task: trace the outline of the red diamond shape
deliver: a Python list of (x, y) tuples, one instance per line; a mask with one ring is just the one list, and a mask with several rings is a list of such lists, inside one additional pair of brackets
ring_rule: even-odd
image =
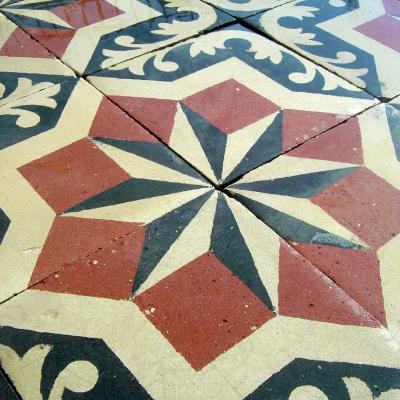
[(23, 175), (41, 196), (56, 212), (61, 212), (69, 208), (130, 178), (128, 174), (88, 139), (83, 139), (19, 168), (19, 172)]
[(278, 106), (239, 83), (233, 79), (231, 79), (204, 90), (183, 100), (182, 102), (222, 131), (228, 135), (239, 130), (278, 110)]
[(121, 10), (103, 0), (79, 0), (68, 4), (59, 6), (51, 9), (51, 12), (55, 14), (72, 26), (77, 29), (93, 24), (99, 21), (105, 20), (123, 13)]
[(74, 218), (68, 217), (57, 217), (50, 232), (31, 278), (31, 285), (52, 272), (53, 275), (34, 286), (34, 289), (56, 292), (117, 299), (128, 299), (131, 294), (133, 280), (135, 276), (145, 236), (145, 227), (140, 224), (102, 220)]
[(329, 187), (314, 196), (311, 200), (328, 213), (337, 221), (353, 232), (373, 248), (377, 249), (394, 237), (400, 233), (400, 191), (395, 188), (389, 183), (366, 168), (360, 168), (336, 182), (335, 185)]
[(272, 318), (274, 314), (228, 269), (209, 251), (169, 276), (137, 297), (135, 302), (145, 314), (150, 321), (156, 326), (175, 348), (197, 370), (201, 369), (220, 355), (248, 336), (255, 330)]

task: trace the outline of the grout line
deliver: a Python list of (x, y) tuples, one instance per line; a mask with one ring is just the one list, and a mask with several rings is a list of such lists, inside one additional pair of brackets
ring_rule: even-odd
[[(8, 385), (15, 396), (17, 398), (21, 400), (23, 400), (22, 397), (17, 390), (13, 382), (6, 372), (2, 366), (1, 364), (0, 367), (0, 373)], [(0, 393), (2, 396), (3, 399), (3, 393)]]
[(378, 321), (380, 325), (384, 328), (390, 333), (389, 329), (379, 320), (374, 316), (367, 310), (355, 299), (350, 295), (332, 278), (320, 269), (314, 264), (311, 261), (284, 238), (277, 233), (271, 226), (260, 217), (256, 214), (247, 206), (238, 200), (235, 195), (229, 192), (228, 193), (224, 191), (223, 193), (227, 195), (227, 196), (241, 205), (261, 222), (274, 232), (278, 237), (286, 243), (289, 247), (293, 249), (305, 259), (310, 264), (315, 268), (331, 282), (332, 282), (335, 287), (340, 289), (344, 293), (345, 293), (347, 297), (354, 301), (364, 312), (373, 318), (373, 320)]
[[(161, 139), (133, 117), (86, 79), (89, 74), (80, 74), (22, 28), (17, 25), (21, 29), (32, 39), (42, 47), (46, 48), (55, 58), (72, 70), (77, 78), (82, 78), (96, 90), (100, 92), (110, 101), (125, 113), (128, 117), (136, 122), (141, 126), (161, 143), (201, 175), (217, 191), (221, 192), (240, 204), (265, 225), (271, 229), (285, 242), (332, 282), (335, 286), (340, 288), (348, 297), (354, 301), (369, 315), (375, 320), (379, 322), (384, 328), (390, 332), (386, 327), (366, 310), (333, 280), (312, 263), (294, 247), (278, 234), (265, 222), (245, 205), (238, 201), (233, 194), (229, 191), (227, 187), (237, 182), (244, 176), (256, 169), (291, 151), (326, 132), (338, 126), (343, 124), (374, 107), (379, 104), (374, 104), (355, 114), (334, 126), (327, 129), (301, 143), (265, 162), (224, 184), (218, 185), (213, 182), (193, 165), (165, 143)], [(140, 57), (146, 54), (155, 53), (160, 50), (175, 46), (181, 43), (224, 28), (237, 24), (239, 24), (260, 36), (268, 39), (307, 60), (313, 64), (319, 66), (324, 69), (355, 86), (354, 83), (339, 74), (324, 67), (313, 60), (291, 48), (264, 32), (258, 30), (242, 18), (235, 17), (225, 12), (227, 14), (234, 18), (234, 20), (200, 32), (177, 41), (131, 58), (115, 64), (105, 69), (106, 70), (120, 64)], [(6, 302), (41, 283), (59, 273), (61, 273), (68, 268), (104, 249), (100, 248), (88, 254), (82, 258), (78, 259), (23, 290), (0, 302), (0, 306)], [(378, 98), (373, 95), (365, 89), (360, 88), (382, 103), (387, 103), (397, 97), (397, 95), (390, 99), (382, 97)], [(116, 239), (119, 240), (133, 233), (130, 232)], [(103, 69), (89, 73), (92, 75), (103, 70)], [(6, 18), (16, 25), (15, 23), (11, 20), (0, 10)], [(251, 15), (252, 16), (263, 13), (264, 11), (259, 12)], [(275, 7), (282, 7), (289, 2)], [(220, 8), (209, 5), (212, 7), (219, 9)], [(33, 94), (31, 94), (22, 97), (27, 97)], [(208, 4), (206, 1), (202, 1)]]
[[(228, 16), (234, 18), (232, 21), (224, 22), (218, 25), (208, 29), (207, 28), (203, 30), (176, 41), (157, 48), (143, 53), (125, 60), (111, 65), (106, 68), (102, 68), (86, 73), (75, 70), (74, 67), (68, 64), (64, 61), (50, 49), (25, 30), (24, 28), (18, 25), (6, 15), (7, 10), (0, 9), (0, 13), (8, 20), (15, 25), (42, 47), (44, 48), (58, 60), (68, 68), (73, 71), (76, 77), (84, 77), (98, 73), (104, 70), (107, 70), (121, 64), (135, 59), (145, 55), (154, 53), (161, 50), (169, 48), (186, 41), (197, 38), (203, 35), (237, 24), (239, 20), (227, 13), (221, 12)], [(146, 22), (150, 20), (146, 20), (141, 22)], [(175, 15), (179, 14), (178, 10)], [(215, 11), (215, 7), (209, 6), (212, 7)], [(217, 11), (221, 11), (218, 8)], [(133, 26), (138, 24), (134, 24)]]
[[(22, 96), (1, 105), (0, 104), (0, 109), (7, 106), (9, 107), (14, 103), (19, 101), (22, 99), (36, 95), (41, 92), (52, 88), (57, 85), (61, 85), (60, 86), (66, 83), (68, 83), (68, 79), (67, 79), (60, 82), (54, 83), (48, 82), (52, 84), (51, 85), (47, 87)], [(69, 77), (72, 80), (76, 80), (79, 78), (75, 77), (71, 77), (73, 76)]]
[(230, 186), (236, 183), (249, 173), (257, 169), (262, 166), (272, 162), (277, 158), (290, 152), (325, 133), (342, 125), (348, 122), (352, 119), (357, 117), (365, 112), (366, 112), (373, 108), (378, 106), (384, 103), (377, 103), (379, 104), (374, 104), (364, 109), (344, 120), (333, 126), (326, 129), (298, 144), (294, 146), (289, 149), (282, 152), (270, 159), (260, 164), (245, 172), (238, 177), (234, 178), (227, 182), (222, 184), (220, 187), (222, 191), (226, 190)]
[[(99, 247), (95, 250), (91, 251), (64, 265), (59, 269), (47, 275), (38, 281), (28, 286), (24, 289), (16, 293), (4, 300), (0, 301), (0, 306), (7, 302), (11, 300), (15, 297), (36, 286), (51, 278), (60, 273), (62, 273), (68, 269), (68, 268), (73, 266), (87, 259), (89, 259), (94, 255), (110, 247), (108, 246), (106, 247)], [(111, 239), (112, 243), (115, 243), (119, 241), (124, 239), (136, 231), (131, 231), (121, 236), (115, 237)]]
[[(122, 112), (148, 132), (152, 136), (160, 143), (168, 149), (175, 155), (182, 160), (194, 170), (211, 185), (215, 189), (219, 191), (221, 190), (219, 185), (214, 182), (209, 178), (194, 165), (168, 145), (162, 141), (159, 137), (139, 121), (129, 114), (127, 111), (120, 107), (120, 105), (115, 102), (103, 92), (99, 89), (91, 84), (84, 76), (83, 79), (95, 89), (101, 93), (112, 103), (119, 108)], [(95, 139), (95, 137), (92, 138)]]
[(230, 14), (231, 10), (229, 11), (225, 11), (228, 9), (225, 9), (210, 2), (210, 0), (200, 0), (203, 2), (221, 11), (222, 11), (236, 19), (238, 22), (246, 18), (252, 17), (259, 14), (266, 12), (285, 5), (295, 1), (296, 0), (290, 0), (284, 3), (275, 5), (275, 6), (262, 10), (254, 11), (254, 10), (249, 12), (252, 13), (248, 15), (243, 17), (240, 17)]
[[(361, 87), (357, 85), (346, 77), (341, 75), (336, 71), (329, 69), (325, 66), (312, 59), (306, 52), (302, 53), (297, 49), (291, 48), (290, 46), (260, 29), (258, 29), (245, 20), (240, 20), (239, 24), (257, 34), (273, 42), (305, 59), (313, 64), (318, 66), (323, 69), (331, 73), (337, 77), (343, 80), (360, 89), (381, 102), (391, 101), (383, 96), (378, 97), (365, 88)], [(252, 16), (258, 15), (264, 12), (260, 12)], [(285, 5), (283, 3), (282, 7)], [(287, 4), (291, 3), (286, 3)]]
[(117, 66), (122, 64), (139, 58), (145, 55), (154, 54), (159, 51), (171, 48), (177, 45), (185, 42), (216, 31), (227, 28), (240, 22), (236, 20), (232, 20), (234, 21), (229, 21), (221, 24), (212, 28), (206, 29), (200, 32), (197, 32), (192, 35), (186, 37), (176, 41), (157, 48), (143, 53), (132, 57), (120, 62), (111, 65), (106, 68), (101, 68), (97, 70), (91, 71), (87, 73), (82, 73), (82, 77), (92, 76), (103, 71), (106, 71)]

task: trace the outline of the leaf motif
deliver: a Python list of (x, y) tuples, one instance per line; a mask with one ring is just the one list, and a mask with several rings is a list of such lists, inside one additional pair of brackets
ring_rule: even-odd
[[(234, 39), (242, 39), (248, 42), (252, 46), (246, 51), (254, 53), (254, 59), (258, 60), (267, 59), (276, 64), (279, 64), (282, 60), (282, 54), (280, 48), (273, 46), (265, 46), (264, 42), (259, 40), (258, 36), (242, 31), (235, 31)], [(201, 53), (212, 55), (215, 55), (217, 49), (225, 49), (225, 42), (232, 39), (232, 32), (228, 31), (220, 31), (217, 37), (210, 38), (206, 36), (199, 37), (195, 40), (189, 41), (190, 45), (190, 54), (193, 58)]]
[[(19, 78), (17, 87), (14, 92), (9, 95), (4, 101), (8, 99), (21, 96), (23, 92), (25, 96), (20, 98), (17, 100), (3, 105), (0, 109), (0, 115), (15, 115), (19, 117), (16, 121), (16, 125), (22, 128), (30, 128), (36, 126), (40, 121), (40, 116), (37, 112), (23, 109), (24, 106), (40, 106), (54, 109), (58, 106), (56, 100), (52, 98), (59, 93), (61, 86), (60, 84), (54, 85), (48, 88), (46, 88), (49, 82), (43, 82), (33, 86), (30, 79), (23, 78)], [(27, 91), (31, 90), (34, 88), (40, 91), (29, 96), (25, 95)]]
[(99, 372), (95, 365), (90, 362), (82, 360), (84, 361), (75, 361), (70, 363), (58, 376), (53, 385), (49, 398), (49, 400), (57, 400), (61, 399), (66, 388), (67, 389), (76, 393), (83, 393), (88, 392), (94, 388), (99, 378)]
[[(167, 36), (164, 40), (163, 45), (186, 38), (196, 33), (204, 31), (207, 28), (214, 25), (217, 21), (217, 14), (208, 4), (200, 2), (196, 3), (195, 9), (192, 4), (186, 0), (169, 0), (165, 7), (173, 8), (177, 8), (177, 13), (185, 12), (197, 15), (197, 18), (187, 21), (180, 21), (176, 19), (169, 23), (163, 22), (158, 23), (157, 28), (150, 32), (157, 35)], [(109, 49), (103, 49), (102, 53), (106, 58), (101, 64), (101, 68), (109, 68), (123, 62), (128, 59), (152, 51), (158, 46), (152, 42), (148, 43), (135, 43), (135, 38), (131, 36), (121, 35), (114, 40), (115, 43), (126, 48), (117, 50)], [(164, 63), (159, 63), (165, 68), (172, 68), (172, 64), (168, 66)]]
[[(38, 92), (49, 87), (49, 86), (54, 85), (50, 82), (40, 82), (34, 85), (31, 80), (27, 78), (18, 78), (17, 88), (5, 98), (0, 99), (0, 105), (0, 106), (28, 95), (32, 93)], [(1, 98), (5, 91), (4, 85), (0, 84), (0, 98)], [(1, 90), (1, 86), (3, 86), (4, 90)]]
[[(354, 63), (357, 59), (356, 55), (347, 51), (338, 51), (335, 58), (320, 56), (312, 52), (312, 58), (316, 63), (324, 65), (330, 64), (339, 74), (351, 79), (354, 84), (353, 86), (344, 82), (340, 83), (334, 82), (326, 72), (320, 72), (325, 78), (325, 84), (322, 90), (333, 90), (339, 86), (352, 91), (358, 90), (354, 85), (364, 88), (366, 87), (366, 82), (361, 78), (369, 73), (367, 68), (349, 68), (345, 66)], [(301, 53), (305, 50), (303, 46), (308, 46), (312, 47), (324, 44), (316, 39), (316, 34), (309, 32), (303, 32), (303, 28), (290, 28), (280, 25), (279, 20), (283, 17), (278, 8), (265, 13), (260, 19), (260, 23), (264, 30), (274, 37), (285, 37), (285, 40), (293, 44), (294, 49)], [(285, 15), (285, 17), (289, 16), (300, 19), (307, 17), (313, 16), (311, 8), (317, 11), (314, 7), (300, 6), (288, 7), (289, 9)], [(296, 82), (301, 78), (297, 75), (292, 75)]]
[(358, 378), (354, 377), (345, 377), (343, 378), (342, 378), (347, 388), (350, 399), (354, 399), (373, 400), (373, 396), (372, 393), (367, 384)]
[[(32, 399), (42, 399), (41, 389), (42, 373), (43, 363), (53, 347), (45, 344), (40, 344), (33, 347), (21, 357), (10, 347), (4, 345), (0, 345), (0, 357), (2, 364), (21, 395), (28, 400)], [(62, 398), (65, 389), (78, 393), (83, 393), (92, 390), (98, 381), (99, 375), (98, 370), (95, 365), (87, 361), (84, 360), (80, 361), (75, 361), (69, 364), (63, 369), (54, 382), (49, 398), (49, 400), (58, 400)]]
[(287, 17), (292, 17), (297, 19), (302, 20), (305, 18), (312, 18), (315, 16), (315, 12), (319, 11), (319, 8), (310, 6), (300, 5), (296, 5), (295, 7), (291, 7), (290, 10), (286, 10), (284, 16)]
[(41, 399), (42, 397), (40, 387), (42, 377), (41, 373), (44, 360), (52, 349), (52, 346), (40, 345), (34, 346), (21, 357), (10, 347), (4, 345), (0, 345), (0, 357), (2, 365), (13, 382), (17, 390), (24, 399)]

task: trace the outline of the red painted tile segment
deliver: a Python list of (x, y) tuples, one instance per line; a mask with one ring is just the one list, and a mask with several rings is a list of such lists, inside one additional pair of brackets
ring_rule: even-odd
[(89, 139), (82, 139), (41, 158), (19, 168), (20, 173), (24, 176), (46, 202), (57, 212), (61, 212), (130, 178), (128, 174), (94, 144)]
[(67, 3), (51, 9), (51, 12), (55, 14), (74, 28), (77, 29), (120, 15), (123, 13), (120, 9), (103, 0), (78, 0), (78, 1)]
[(166, 278), (136, 298), (135, 302), (146, 315), (149, 320), (156, 326), (175, 348), (180, 353), (184, 356), (194, 369), (199, 370), (246, 337), (274, 316), (256, 296), (209, 251)]
[(58, 57), (62, 57), (73, 38), (76, 32), (75, 30), (67, 29), (26, 28), (24, 28), (25, 31), (53, 53)]
[(92, 124), (89, 134), (88, 136), (118, 139), (152, 142), (159, 142), (136, 122), (123, 111), (109, 100), (107, 98), (103, 98)]
[(44, 58), (54, 58), (54, 56), (38, 43), (27, 35), (22, 29), (18, 28), (11, 35), (0, 50), (0, 56), (19, 57)]
[(338, 247), (309, 244), (297, 244), (293, 247), (298, 251), (309, 261), (329, 277), (339, 286), (352, 298), (374, 317), (379, 320), (382, 324), (386, 324), (386, 320), (384, 308), (380, 275), (379, 261), (375, 252), (338, 248)]
[(320, 112), (314, 112), (297, 110), (285, 109), (283, 112), (283, 136), (282, 141), (283, 151), (288, 150), (302, 143), (306, 140), (330, 128), (347, 119), (348, 117), (344, 115), (333, 114)]
[(376, 249), (383, 245), (393, 237), (400, 233), (400, 192), (387, 182), (370, 171), (365, 168), (360, 168), (356, 171), (347, 175), (328, 188), (319, 193), (311, 199), (316, 204), (322, 208), (334, 218), (338, 222), (343, 225), (372, 247)]
[(187, 106), (223, 132), (227, 134), (231, 134), (244, 127), (257, 121), (262, 118), (279, 110), (278, 106), (267, 99), (261, 96), (234, 80), (230, 79), (193, 95), (181, 101)]
[(390, 15), (383, 15), (373, 20), (369, 21), (364, 24), (357, 27), (356, 30), (371, 38), (392, 49), (400, 53), (400, 20)]
[(290, 156), (331, 161), (358, 164), (363, 164), (363, 154), (360, 129), (358, 119), (354, 118), (326, 132), (296, 148), (289, 153)]
[(324, 322), (328, 322), (345, 325), (357, 325), (375, 327), (380, 326), (380, 323), (364, 310), (352, 299), (322, 273), (296, 251), (282, 241), (280, 249), (279, 296), (279, 313), (282, 315)]
[[(145, 229), (143, 226), (136, 224), (126, 224), (129, 229), (129, 234), (117, 240), (111, 240), (107, 247), (93, 252), (87, 257), (66, 267), (59, 273), (52, 276), (34, 287), (33, 289), (87, 296), (101, 297), (119, 300), (128, 299), (131, 295), (133, 281), (135, 277), (144, 241)], [(47, 250), (48, 257), (52, 253)], [(100, 241), (105, 241), (103, 236)]]
[(130, 115), (142, 124), (153, 133), (157, 135), (162, 141), (168, 144), (174, 124), (174, 120), (177, 110), (177, 101), (172, 100), (145, 98), (134, 98), (119, 96), (110, 96), (110, 98)]
[(133, 232), (141, 232), (136, 223), (132, 223), (104, 220), (70, 217), (56, 217), (54, 221), (30, 279), (30, 285), (34, 284), (57, 271), (58, 271), (69, 265), (84, 259), (89, 255), (104, 248), (110, 248), (117, 239), (124, 237)]

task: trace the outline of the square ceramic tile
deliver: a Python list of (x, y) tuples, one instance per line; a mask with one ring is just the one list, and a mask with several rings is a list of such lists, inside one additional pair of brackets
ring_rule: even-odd
[[(83, 398), (150, 399), (256, 399), (273, 390), (275, 398), (341, 390), (345, 393), (365, 395), (371, 392), (395, 394), (400, 385), (399, 351), (383, 326), (333, 282), (236, 201), (215, 190), (160, 143), (138, 127), (105, 98), (98, 96), (86, 136), (29, 162), (20, 160), (18, 170), (27, 187), (26, 192), (35, 207), (56, 208), (48, 193), (53, 190), (69, 198), (75, 193), (75, 206), (65, 205), (61, 213), (52, 213), (45, 223), (33, 225), (35, 233), (45, 239), (35, 263), (25, 270), (30, 288), (0, 306), (0, 361), (23, 399), (40, 398), (42, 393), (51, 398), (61, 398), (66, 393), (81, 393)], [(85, 174), (96, 175), (96, 167), (105, 163), (104, 156), (112, 163), (113, 175), (125, 173), (125, 180), (112, 182), (102, 175), (96, 185), (100, 193), (87, 186)], [(308, 379), (291, 379), (283, 385), (288, 375), (300, 370)], [(93, 170), (81, 169), (83, 157), (93, 163)], [(8, 204), (8, 214), (17, 213), (18, 206)], [(72, 179), (83, 186), (59, 185)], [(112, 123), (104, 125), (104, 111)], [(84, 152), (84, 143), (91, 144)]]
[(259, 12), (267, 10), (284, 4), (294, 0), (247, 0), (243, 1), (231, 0), (203, 0), (208, 3), (236, 17), (242, 18), (250, 16)]
[(220, 25), (231, 20), (228, 15), (198, 0), (183, 1), (149, 0), (76, 0), (72, 1), (52, 0), (39, 1), (33, 0), (25, 0), (21, 2), (3, 5), (0, 9), (4, 14), (64, 62), (80, 74), (96, 71), (168, 45)]
[(400, 243), (400, 111), (389, 105), (380, 105), (324, 133), (282, 156), (248, 174), (228, 189), (233, 195), (301, 253), (306, 258), (334, 281), (366, 310), (385, 325), (395, 336), (400, 337), (400, 310), (396, 299), (400, 286), (400, 281), (397, 276), (397, 253)]
[[(30, 37), (23, 31), (1, 14), (0, 15), (0, 115), (4, 115), (5, 112), (9, 111), (8, 104), (21, 98), (49, 87), (63, 82), (73, 80), (75, 76), (72, 70), (71, 70), (59, 61), (43, 47)], [(3, 141), (0, 136), (0, 143)]]
[(89, 81), (164, 142), (216, 184), (225, 184), (267, 161), (374, 104), (375, 100), (369, 95), (329, 72), (257, 34), (236, 25), (118, 65), (89, 77)]
[[(400, 385), (400, 359), (398, 346), (382, 323), (242, 205), (210, 185), (203, 177), (107, 98), (82, 79), (62, 95), (62, 105), (51, 125), (47, 117), (37, 125), (43, 131), (0, 151), (1, 179), (0, 215), (1, 299), (6, 301), (0, 305), (0, 363), (23, 399), (63, 398), (68, 394), (84, 398), (147, 399), (227, 399), (259, 398), (273, 390), (276, 398), (287, 392), (291, 397), (334, 390), (352, 394), (395, 394)], [(240, 87), (250, 104), (259, 104), (256, 115), (270, 111), (275, 106)], [(284, 385), (280, 381), (299, 369), (310, 378), (303, 381), (294, 379)], [(202, 105), (201, 96), (188, 100), (192, 107)], [(28, 97), (53, 95), (50, 88)], [(248, 121), (240, 117), (223, 129)], [(9, 125), (10, 135), (21, 128)], [(229, 83), (223, 90), (231, 90)]]
[(400, 93), (400, 83), (396, 76), (400, 68), (400, 45), (398, 39), (400, 35), (400, 2), (396, 0), (377, 0), (372, 2), (368, 0), (299, 0), (250, 18), (248, 22), (292, 49), (343, 77), (377, 97), (390, 98)]

